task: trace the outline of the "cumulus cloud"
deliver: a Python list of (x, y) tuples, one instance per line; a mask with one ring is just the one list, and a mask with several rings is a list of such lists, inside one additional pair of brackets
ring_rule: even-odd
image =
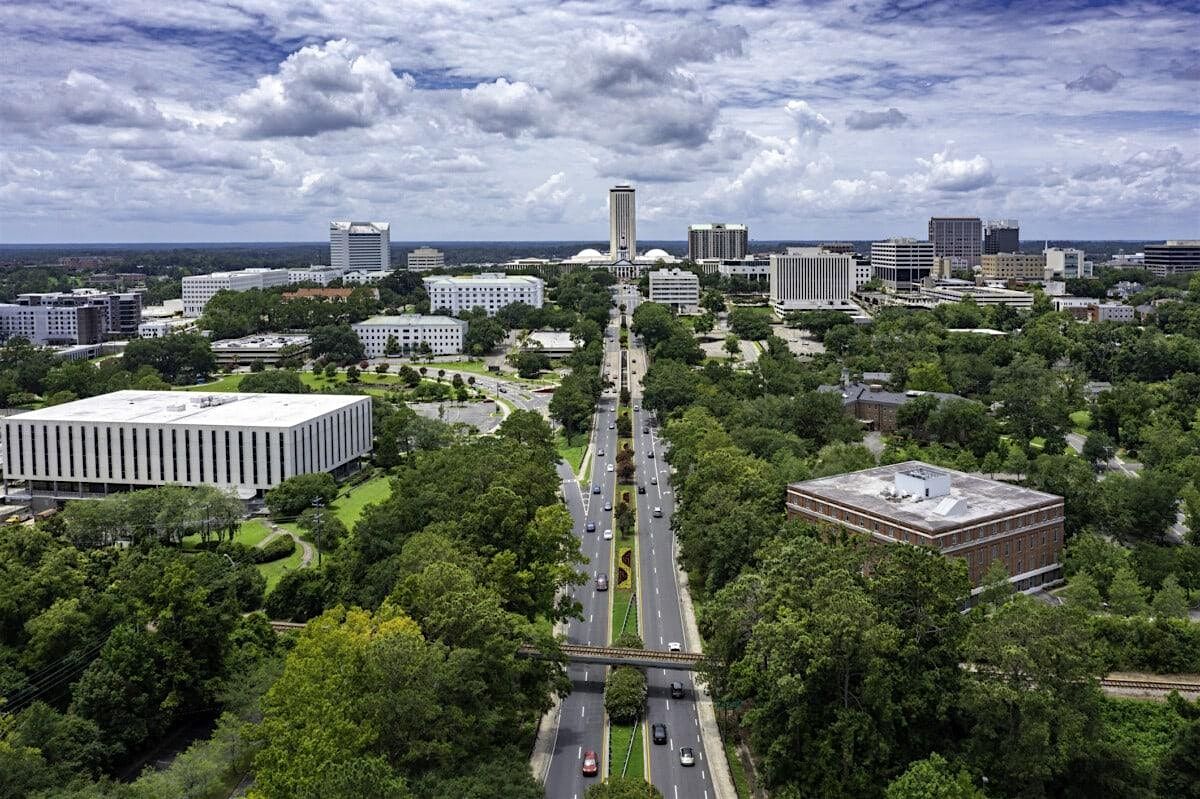
[(166, 121), (154, 102), (117, 89), (94, 75), (72, 69), (61, 85), (58, 97), (58, 106), (67, 121), (78, 124), (117, 127), (149, 128), (163, 126)]
[(1065, 84), (1067, 89), (1073, 91), (1084, 91), (1104, 93), (1111, 91), (1125, 75), (1112, 69), (1105, 64), (1093, 66), (1087, 73), (1078, 78)]
[(559, 172), (552, 175), (544, 182), (527, 193), (523, 201), (527, 217), (533, 221), (554, 223), (563, 221), (568, 204), (576, 197), (573, 191), (566, 183), (565, 173)]
[(932, 189), (949, 192), (970, 192), (990, 185), (995, 182), (991, 161), (983, 155), (977, 155), (968, 159), (959, 159), (952, 156), (949, 144), (943, 151), (935, 154), (930, 159), (916, 159), (925, 169), (924, 174), (918, 175), (914, 185), (925, 186)]
[(328, 41), (324, 46), (307, 46), (292, 54), (281, 64), (277, 73), (260, 78), (255, 87), (237, 96), (231, 104), (238, 119), (237, 126), (245, 138), (308, 137), (331, 131), (369, 127), (398, 112), (412, 91), (414, 81), (409, 75), (397, 76), (388, 60), (373, 51), (360, 53), (355, 45), (344, 39)]
[(785, 111), (794, 123), (797, 134), (802, 141), (814, 143), (818, 142), (822, 135), (831, 131), (832, 125), (828, 119), (810, 106), (805, 100), (789, 100), (785, 107)]
[(500, 133), (513, 137), (527, 131), (547, 131), (551, 113), (551, 99), (549, 94), (523, 81), (510, 82), (504, 78), (499, 78), (493, 82), (479, 84), (473, 88), (460, 90), (464, 114), (485, 132)]
[(893, 106), (880, 111), (871, 111), (863, 110), (851, 112), (846, 118), (845, 124), (848, 129), (864, 131), (905, 126), (909, 121), (909, 116)]

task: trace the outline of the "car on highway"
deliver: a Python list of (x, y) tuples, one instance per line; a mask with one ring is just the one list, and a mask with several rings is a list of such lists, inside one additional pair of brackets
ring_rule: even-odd
[(592, 494), (597, 495), (601, 493), (601, 486), (598, 484), (592, 484)]
[(662, 518), (663, 514), (661, 507), (655, 506), (652, 513), (653, 517), (658, 518)]
[(695, 766), (695, 755), (693, 747), (681, 747), (679, 751), (680, 761), (681, 766), (690, 767)]
[(633, 407), (633, 411), (636, 412), (640, 411), (640, 406), (636, 404)]
[(653, 450), (651, 450), (646, 453), (646, 457), (649, 459), (653, 459), (655, 457), (654, 454)]
[(596, 531), (597, 527), (595, 521), (588, 521), (585, 526), (586, 532), (592, 533)]
[(644, 494), (646, 493), (646, 489), (644, 484), (638, 484), (637, 489), (637, 493), (640, 494)]
[(681, 652), (681, 644), (678, 642), (668, 642), (668, 652)]
[(595, 589), (598, 591), (608, 591), (608, 577), (606, 573), (602, 572), (597, 575), (595, 582)]
[(598, 761), (595, 751), (588, 750), (583, 753), (581, 771), (583, 776), (597, 776), (598, 772)]
[(609, 427), (610, 430), (612, 430), (616, 428), (615, 422), (610, 422)]
[(613, 537), (612, 529), (606, 528), (603, 534), (603, 540), (611, 540)]
[(665, 724), (660, 723), (652, 724), (652, 736), (654, 744), (665, 744), (667, 741), (667, 728)]
[(614, 465), (610, 463), (611, 464), (607, 464), (607, 466), (606, 471), (611, 472), (615, 471), (614, 470)]
[(684, 697), (684, 687), (682, 683), (677, 681), (670, 682), (670, 696), (676, 699), (680, 699)]
[(605, 511), (612, 511), (612, 505), (610, 501), (606, 501), (604, 504), (603, 509)]
[(598, 449), (598, 456), (601, 457), (605, 457), (606, 453), (604, 449), (600, 449), (599, 451)]
[(643, 426), (642, 430), (643, 434), (649, 434), (650, 430), (649, 426)]
[(658, 485), (658, 480), (657, 476), (652, 476), (650, 480), (651, 484), (654, 485)]

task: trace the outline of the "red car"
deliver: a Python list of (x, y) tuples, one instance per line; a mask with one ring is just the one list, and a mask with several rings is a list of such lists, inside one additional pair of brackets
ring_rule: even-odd
[(582, 772), (583, 776), (596, 776), (598, 773), (598, 763), (596, 753), (591, 750), (584, 751), (582, 762)]

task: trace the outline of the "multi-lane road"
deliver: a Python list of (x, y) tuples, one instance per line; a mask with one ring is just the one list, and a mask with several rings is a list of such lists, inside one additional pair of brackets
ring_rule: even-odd
[[(699, 643), (686, 639), (681, 612), (671, 517), (675, 506), (669, 469), (663, 460), (657, 425), (641, 405), (641, 379), (646, 367), (646, 353), (631, 340), (628, 362), (633, 411), (635, 482), (645, 487), (646, 493), (637, 495), (638, 544), (637, 597), (642, 636), (647, 649), (665, 650), (676, 642), (685, 650), (694, 650)], [(605, 395), (596, 414), (591, 483), (579, 486), (567, 466), (560, 465), (564, 493), (588, 559), (589, 582), (574, 592), (584, 609), (584, 621), (571, 621), (566, 634), (569, 643), (609, 643), (610, 594), (595, 591), (595, 575), (605, 573), (615, 582), (611, 561), (611, 542), (603, 540), (603, 530), (613, 527), (611, 507), (616, 501), (616, 475), (607, 468), (615, 463), (617, 397)], [(647, 777), (669, 799), (706, 799), (714, 795), (694, 700), (694, 687), (690, 673), (656, 668), (647, 670), (648, 696), (644, 735), (648, 752)], [(581, 758), (584, 751), (593, 750), (602, 758), (601, 776), (609, 766), (604, 731), (603, 688), (606, 669), (599, 666), (570, 666), (573, 691), (563, 702), (545, 786), (548, 799), (582, 799), (587, 787), (601, 777), (582, 777)], [(619, 383), (619, 348), (615, 323), (606, 342), (606, 368)], [(636, 287), (622, 286), (617, 288), (617, 304), (624, 303), (630, 316), (639, 302)], [(667, 726), (667, 743), (650, 743), (650, 725), (660, 723)], [(695, 766), (682, 766), (679, 750), (687, 746), (695, 751)], [(671, 698), (670, 683), (682, 683), (685, 696)], [(588, 521), (595, 522), (596, 533), (585, 532)], [(590, 493), (597, 484), (601, 494)]]

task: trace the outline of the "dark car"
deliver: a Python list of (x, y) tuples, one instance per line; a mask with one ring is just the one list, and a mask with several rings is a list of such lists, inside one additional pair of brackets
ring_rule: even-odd
[(646, 493), (646, 489), (644, 485), (640, 483), (637, 487), (637, 493), (640, 494), (644, 494)]
[(652, 732), (653, 742), (656, 744), (665, 744), (667, 741), (667, 728), (665, 724), (660, 723), (652, 724)]
[(682, 683), (677, 681), (670, 682), (670, 694), (672, 698), (679, 699), (684, 698), (684, 688)]
[(591, 533), (596, 531), (597, 527), (595, 521), (588, 521), (585, 528), (587, 532)]
[(651, 450), (646, 453), (646, 457), (649, 459), (653, 459), (655, 456), (654, 457), (654, 452)]
[(595, 589), (598, 591), (608, 591), (608, 578), (607, 574), (602, 572), (598, 574), (595, 580)]
[(592, 494), (597, 495), (601, 494), (601, 486), (598, 484), (592, 484)]
[(643, 426), (642, 430), (643, 434), (649, 434), (650, 430), (649, 426)]

